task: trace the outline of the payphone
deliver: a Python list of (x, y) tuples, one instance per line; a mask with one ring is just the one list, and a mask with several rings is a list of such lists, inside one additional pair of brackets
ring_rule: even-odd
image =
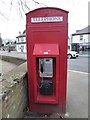
[(53, 76), (53, 59), (51, 58), (39, 58), (39, 74), (41, 79), (39, 87), (40, 89), (40, 94), (43, 95), (52, 95), (53, 93), (52, 81), (49, 79), (47, 78), (52, 78)]
[(40, 77), (46, 77), (50, 78), (53, 77), (53, 59), (51, 58), (39, 58), (39, 69)]

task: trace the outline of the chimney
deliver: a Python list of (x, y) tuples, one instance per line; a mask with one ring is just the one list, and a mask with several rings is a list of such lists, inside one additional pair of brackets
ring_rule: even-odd
[(19, 35), (21, 35), (21, 32), (19, 30)]
[(76, 33), (80, 31), (81, 30), (76, 30)]

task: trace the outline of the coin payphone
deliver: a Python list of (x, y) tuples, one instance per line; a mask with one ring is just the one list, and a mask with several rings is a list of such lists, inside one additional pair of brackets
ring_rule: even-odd
[(48, 78), (52, 78), (53, 76), (53, 59), (51, 58), (39, 58), (39, 74), (41, 79), (39, 89), (40, 87), (40, 94), (43, 95), (52, 95), (53, 94), (52, 85), (52, 81), (50, 80), (48, 80)]
[(44, 8), (41, 8), (31, 11), (30, 12), (26, 14), (26, 33), (27, 53), (27, 58), (28, 78), (28, 85), (29, 105), (29, 110), (31, 111), (35, 111), (39, 112), (48, 113), (56, 112), (65, 113), (66, 107), (66, 95), (67, 75), (67, 51), (68, 31), (68, 12), (64, 10), (57, 8), (48, 7)]
[(51, 58), (39, 58), (39, 71), (40, 75), (39, 73), (40, 77), (44, 78), (42, 77), (49, 77), (49, 78), (53, 77), (53, 59)]

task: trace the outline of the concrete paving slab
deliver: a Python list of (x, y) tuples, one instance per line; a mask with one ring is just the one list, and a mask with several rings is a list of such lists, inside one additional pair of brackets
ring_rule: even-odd
[(67, 113), (69, 118), (88, 118), (88, 73), (81, 72), (77, 71), (68, 71), (68, 75), (67, 90)]

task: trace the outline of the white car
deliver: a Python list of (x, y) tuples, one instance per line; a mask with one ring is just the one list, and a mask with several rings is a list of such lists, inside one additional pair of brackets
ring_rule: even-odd
[(69, 59), (73, 58), (77, 58), (79, 55), (79, 53), (75, 51), (68, 50), (68, 54), (67, 52), (68, 56)]

